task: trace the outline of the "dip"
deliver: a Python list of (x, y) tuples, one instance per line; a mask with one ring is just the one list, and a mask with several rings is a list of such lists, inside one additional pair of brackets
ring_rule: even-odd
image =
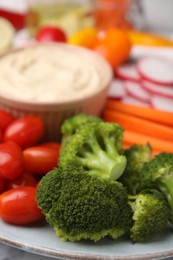
[(104, 70), (108, 67), (107, 62), (103, 67), (103, 60), (97, 54), (79, 47), (75, 47), (64, 44), (48, 44), (46, 45), (35, 45), (19, 50), (13, 52), (4, 56), (0, 60), (0, 95), (1, 95), (10, 99), (15, 99), (30, 102), (36, 102), (40, 103), (45, 102), (62, 102), (92, 95), (100, 91), (100, 88), (105, 85), (105, 74)]

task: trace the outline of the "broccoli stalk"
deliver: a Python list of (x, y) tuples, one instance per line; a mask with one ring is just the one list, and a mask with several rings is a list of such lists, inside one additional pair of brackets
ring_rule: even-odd
[(49, 224), (53, 226), (56, 233), (62, 241), (78, 241), (82, 239), (85, 239), (97, 241), (104, 237), (108, 236), (115, 239), (127, 233), (132, 225), (132, 211), (130, 206), (128, 203), (128, 198), (126, 190), (121, 183), (116, 181), (106, 180), (94, 176), (88, 175), (86, 171), (81, 167), (70, 166), (65, 168), (57, 167), (42, 178), (38, 186), (36, 197), (38, 205), (44, 213)]
[(133, 216), (132, 218), (134, 222), (132, 227), (130, 231), (130, 237), (133, 242), (141, 242), (146, 241), (153, 238), (155, 236), (160, 233), (166, 228), (169, 216), (169, 208), (166, 200), (164, 196), (161, 192), (159, 192), (156, 190), (146, 190), (134, 196), (129, 196), (129, 204), (131, 205), (133, 212)]
[(126, 157), (122, 153), (122, 143), (123, 129), (119, 125), (112, 123), (98, 122), (93, 123), (86, 123), (73, 135), (64, 148), (61, 153), (59, 159), (58, 165), (63, 167), (67, 167), (68, 165), (81, 166), (86, 170), (89, 174), (98, 176), (102, 178), (115, 180), (119, 178), (123, 172), (126, 166)]
[(159, 190), (164, 194), (167, 199), (171, 211), (170, 222), (173, 223), (173, 154), (170, 154), (162, 152), (154, 157), (150, 162), (145, 163), (141, 171), (140, 175), (140, 179), (141, 187), (145, 188), (149, 187), (153, 187)]

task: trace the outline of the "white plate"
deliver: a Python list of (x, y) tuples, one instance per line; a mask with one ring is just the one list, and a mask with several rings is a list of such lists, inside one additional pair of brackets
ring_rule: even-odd
[(139, 244), (133, 244), (129, 241), (124, 239), (120, 239), (115, 241), (111, 240), (105, 239), (96, 243), (92, 242), (86, 242), (86, 241), (77, 243), (65, 242), (61, 242), (55, 234), (54, 230), (51, 227), (44, 223), (39, 224), (26, 227), (16, 226), (6, 224), (0, 221), (0, 242), (7, 244), (25, 251), (30, 252), (41, 255), (52, 257), (59, 259), (72, 259), (77, 260), (81, 259), (94, 260), (115, 260), (113, 259), (124, 260), (130, 259), (134, 260), (159, 259), (173, 256), (173, 233), (171, 229), (167, 231), (153, 240), (147, 243)]

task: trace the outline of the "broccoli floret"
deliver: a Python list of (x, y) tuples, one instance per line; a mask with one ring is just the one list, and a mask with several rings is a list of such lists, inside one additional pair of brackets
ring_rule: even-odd
[(97, 241), (104, 237), (108, 236), (115, 239), (123, 235), (128, 232), (132, 225), (132, 210), (128, 202), (128, 198), (126, 190), (120, 182), (101, 179), (97, 177), (88, 175), (86, 171), (81, 167), (76, 167), (70, 166), (66, 168), (56, 168), (43, 177), (38, 186), (36, 198), (38, 205), (44, 213), (49, 224), (53, 226), (60, 239), (64, 241), (77, 241), (84, 239)]
[(122, 147), (123, 129), (119, 125), (114, 123), (99, 122), (94, 122), (92, 123), (85, 123), (82, 128), (81, 126), (78, 130), (71, 138), (66, 145), (60, 154), (58, 165), (64, 167), (71, 165), (78, 166), (82, 166), (89, 174), (98, 176), (102, 178), (112, 179), (116, 180), (120, 177), (124, 170), (126, 165), (126, 157), (122, 153)]
[(159, 190), (164, 194), (168, 201), (171, 212), (172, 212), (170, 218), (171, 223), (173, 223), (173, 154), (166, 153), (162, 152), (154, 157), (151, 161), (144, 163), (144, 165), (142, 169), (140, 174), (140, 178), (141, 186), (144, 188), (148, 188), (153, 187)]
[(83, 114), (85, 113), (79, 113), (81, 114), (77, 114), (66, 119), (64, 121), (61, 127), (62, 140), (61, 141), (61, 149), (63, 149), (63, 148), (68, 141), (71, 137), (71, 136), (75, 134), (79, 127), (81, 127), (84, 123), (89, 122), (101, 122), (102, 120), (101, 118), (93, 115)]
[(127, 164), (124, 172), (120, 179), (120, 180), (127, 188), (129, 194), (133, 194), (133, 195), (137, 194), (140, 190), (140, 188), (139, 175), (144, 163), (150, 161), (152, 158), (152, 149), (150, 145), (148, 144), (144, 145), (133, 145), (129, 148), (124, 151), (124, 155), (126, 156), (127, 160)]
[(130, 237), (133, 242), (143, 242), (151, 239), (156, 235), (160, 233), (166, 228), (169, 216), (169, 210), (167, 202), (164, 196), (161, 192), (154, 190), (146, 190), (134, 196), (130, 196), (129, 198), (129, 202), (132, 208), (133, 212), (133, 220), (134, 222), (132, 227), (130, 231)]

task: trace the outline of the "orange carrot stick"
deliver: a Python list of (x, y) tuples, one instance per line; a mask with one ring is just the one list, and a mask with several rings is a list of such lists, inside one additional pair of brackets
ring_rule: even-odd
[(171, 127), (160, 124), (146, 120), (146, 119), (139, 118), (125, 113), (113, 110), (105, 109), (103, 115), (103, 119), (106, 121), (111, 122), (115, 122), (119, 124), (125, 129), (139, 133), (170, 141), (173, 142), (173, 128)]
[(135, 116), (149, 120), (163, 124), (170, 126), (173, 126), (173, 113), (171, 112), (164, 111), (158, 110), (152, 108), (139, 106), (136, 105), (126, 104), (119, 101), (108, 99), (106, 103), (106, 108), (112, 109), (113, 110), (122, 112)]
[(154, 151), (161, 152), (173, 153), (173, 142), (169, 142), (164, 140), (149, 136), (141, 134), (132, 131), (126, 130), (125, 129), (123, 140), (124, 146), (136, 144), (139, 145), (143, 145), (149, 143)]

